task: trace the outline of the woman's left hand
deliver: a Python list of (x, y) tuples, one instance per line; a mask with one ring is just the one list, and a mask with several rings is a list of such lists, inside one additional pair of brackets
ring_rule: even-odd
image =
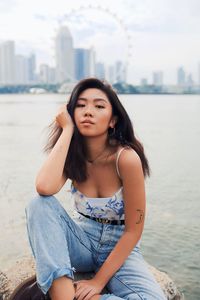
[(75, 294), (75, 298), (78, 300), (88, 300), (93, 296), (97, 294), (100, 294), (103, 288), (93, 277), (92, 279), (88, 280), (82, 280), (74, 282), (75, 288), (76, 289)]

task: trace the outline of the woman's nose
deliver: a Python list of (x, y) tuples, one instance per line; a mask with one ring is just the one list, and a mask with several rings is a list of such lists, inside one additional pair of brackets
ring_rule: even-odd
[(93, 115), (92, 110), (92, 108), (88, 106), (87, 106), (85, 110), (84, 115), (86, 116), (90, 115), (91, 117)]
[(87, 112), (86, 111), (84, 115), (87, 116), (92, 116), (92, 113), (88, 111)]

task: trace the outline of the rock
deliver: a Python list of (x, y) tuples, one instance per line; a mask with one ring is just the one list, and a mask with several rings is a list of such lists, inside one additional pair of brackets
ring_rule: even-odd
[(165, 273), (160, 271), (154, 267), (150, 265), (148, 265), (155, 278), (161, 287), (168, 300), (184, 300), (184, 296), (178, 289), (175, 284), (169, 276)]
[[(23, 259), (16, 261), (15, 265), (10, 268), (4, 272), (0, 271), (0, 300), (9, 300), (9, 297), (15, 288), (26, 279), (34, 275), (35, 273), (35, 265), (34, 261), (32, 257), (24, 257)], [(175, 284), (169, 276), (165, 273), (158, 270), (152, 266), (149, 265), (149, 267), (158, 282), (163, 290), (168, 300), (183, 300), (184, 296), (178, 290)], [(93, 273), (75, 273), (75, 280), (86, 279), (93, 277)]]
[(9, 288), (9, 281), (6, 275), (1, 271), (0, 272), (0, 300), (8, 299), (9, 293), (10, 295)]

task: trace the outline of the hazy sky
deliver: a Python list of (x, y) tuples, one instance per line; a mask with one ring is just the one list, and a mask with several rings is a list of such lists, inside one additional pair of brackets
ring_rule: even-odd
[(141, 77), (147, 77), (150, 84), (152, 80), (152, 71), (164, 70), (164, 83), (175, 83), (177, 67), (183, 66), (187, 74), (192, 73), (193, 79), (197, 82), (197, 67), (200, 60), (200, 0), (99, 0), (94, 1), (90, 0), (74, 0), (69, 2), (65, 0), (59, 0), (51, 2), (46, 0), (0, 0), (0, 41), (9, 40), (16, 40), (16, 53), (26, 55), (32, 51), (36, 53), (38, 63), (47, 63), (54, 66), (54, 38), (60, 25), (67, 25), (74, 39), (74, 47), (95, 48), (97, 60), (110, 64), (119, 59), (127, 63), (128, 67), (128, 76), (129, 82), (138, 83)]

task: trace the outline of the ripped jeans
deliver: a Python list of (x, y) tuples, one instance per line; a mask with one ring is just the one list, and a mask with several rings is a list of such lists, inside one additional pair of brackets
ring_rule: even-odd
[[(72, 219), (57, 199), (53, 196), (42, 196), (38, 195), (29, 202), (26, 208), (27, 226), (29, 241), (36, 264), (36, 273), (38, 286), (45, 295), (51, 286), (54, 279), (64, 276), (74, 279), (74, 272), (92, 272), (96, 273), (110, 253), (123, 233), (125, 225), (117, 225), (103, 224), (87, 218), (81, 215)], [(129, 256), (121, 267), (107, 283), (106, 288), (110, 293), (101, 296), (101, 300), (109, 299), (110, 300), (124, 299), (145, 300), (167, 300), (163, 292), (150, 271), (140, 251), (139, 241)]]

